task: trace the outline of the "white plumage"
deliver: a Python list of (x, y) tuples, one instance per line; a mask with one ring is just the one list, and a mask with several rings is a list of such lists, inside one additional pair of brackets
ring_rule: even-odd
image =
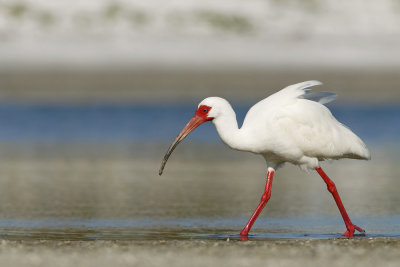
[(225, 144), (234, 149), (251, 152), (263, 155), (269, 166), (275, 169), (284, 163), (289, 162), (304, 168), (316, 168), (319, 164), (318, 162), (327, 159), (352, 158), (359, 159), (370, 159), (370, 154), (363, 141), (344, 125), (337, 121), (330, 111), (321, 103), (327, 103), (335, 99), (335, 94), (326, 92), (311, 94), (309, 87), (322, 84), (317, 81), (308, 81), (289, 86), (255, 104), (247, 113), (241, 128), (239, 128), (236, 119), (236, 115), (229, 103), (224, 98), (214, 97), (205, 98), (199, 105), (212, 107), (207, 116), (215, 118), (212, 121), (215, 125), (219, 135)]
[(304, 169), (315, 169), (325, 182), (339, 209), (347, 229), (343, 235), (351, 238), (356, 230), (364, 234), (363, 229), (352, 223), (341, 200), (335, 185), (321, 168), (318, 162), (328, 159), (352, 158), (357, 159), (370, 159), (370, 154), (363, 141), (344, 125), (337, 121), (327, 107), (323, 105), (335, 99), (337, 94), (326, 92), (311, 93), (310, 87), (322, 84), (317, 81), (308, 81), (289, 86), (255, 104), (247, 113), (241, 128), (238, 127), (235, 113), (228, 101), (219, 97), (210, 97), (205, 99), (199, 104), (195, 114), (179, 134), (169, 148), (163, 159), (159, 172), (160, 176), (168, 159), (175, 147), (192, 131), (201, 124), (208, 121), (213, 122), (223, 142), (234, 149), (260, 154), (267, 160), (268, 172), (265, 190), (260, 202), (250, 219), (239, 235), (246, 239), (253, 224), (270, 198), (273, 177), (276, 168), (287, 162), (297, 165)]

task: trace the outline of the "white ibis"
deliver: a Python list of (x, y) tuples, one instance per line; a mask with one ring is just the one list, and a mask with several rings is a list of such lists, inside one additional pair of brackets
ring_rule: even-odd
[(268, 171), (265, 190), (258, 206), (240, 234), (243, 237), (247, 237), (251, 227), (270, 198), (274, 171), (287, 162), (297, 165), (304, 169), (315, 169), (326, 183), (328, 191), (332, 194), (342, 216), (347, 229), (343, 236), (351, 238), (356, 230), (364, 234), (363, 229), (352, 223), (343, 205), (335, 185), (320, 167), (320, 162), (329, 159), (351, 158), (356, 159), (370, 159), (370, 154), (363, 141), (348, 128), (336, 120), (328, 108), (323, 105), (336, 99), (336, 94), (328, 92), (310, 93), (310, 87), (323, 84), (318, 81), (307, 81), (289, 86), (255, 104), (246, 115), (242, 127), (238, 127), (235, 113), (228, 101), (219, 97), (210, 97), (205, 99), (199, 104), (194, 116), (181, 131), (169, 148), (164, 157), (159, 173), (161, 175), (168, 158), (177, 145), (192, 131), (201, 124), (208, 121), (213, 122), (222, 141), (230, 147), (237, 150), (246, 151), (261, 155), (266, 159)]

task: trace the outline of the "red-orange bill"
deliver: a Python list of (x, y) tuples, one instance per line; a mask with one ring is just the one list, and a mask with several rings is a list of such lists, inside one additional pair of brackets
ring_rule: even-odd
[(168, 159), (173, 151), (177, 146), (187, 135), (201, 124), (207, 121), (207, 120), (202, 117), (198, 116), (195, 115), (186, 125), (181, 131), (179, 134), (170, 146), (165, 155), (161, 164), (161, 166), (159, 170), (159, 175), (162, 175), (165, 166)]

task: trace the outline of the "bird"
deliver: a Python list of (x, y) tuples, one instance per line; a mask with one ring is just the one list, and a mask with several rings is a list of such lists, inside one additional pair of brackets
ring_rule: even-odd
[(271, 196), (271, 191), (274, 174), (278, 168), (282, 167), (286, 162), (296, 165), (305, 170), (315, 170), (322, 177), (334, 199), (342, 216), (346, 229), (343, 236), (349, 238), (353, 237), (356, 229), (361, 234), (365, 234), (365, 230), (352, 223), (342, 202), (335, 184), (321, 167), (320, 163), (326, 160), (336, 160), (345, 158), (366, 160), (370, 159), (370, 153), (364, 142), (346, 126), (339, 122), (325, 105), (336, 99), (337, 94), (329, 92), (311, 92), (311, 87), (321, 85), (320, 81), (312, 80), (290, 85), (257, 103), (249, 109), (240, 128), (238, 126), (235, 113), (228, 101), (220, 97), (209, 97), (200, 102), (193, 117), (180, 132), (168, 149), (162, 161), (158, 175), (162, 175), (166, 163), (172, 152), (185, 137), (201, 124), (210, 121), (214, 124), (219, 135), (223, 142), (232, 149), (249, 152), (263, 156), (266, 161), (267, 169), (267, 176), (265, 189), (258, 206), (239, 235), (246, 238), (254, 223)]

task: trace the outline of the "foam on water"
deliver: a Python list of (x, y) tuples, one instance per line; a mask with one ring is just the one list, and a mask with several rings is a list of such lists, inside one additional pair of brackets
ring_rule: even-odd
[(0, 26), (2, 69), (11, 67), (36, 69), (38, 65), (53, 66), (86, 67), (135, 66), (154, 64), (166, 66), (201, 66), (230, 65), (295, 66), (348, 66), (362, 68), (399, 67), (397, 58), (400, 32), (398, 11), (400, 6), (396, 0), (339, 2), (332, 0), (322, 2), (314, 1), (265, 1), (261, 0), (245, 1), (236, 0), (210, 1), (178, 0), (161, 3), (157, 0), (145, 1), (83, 1), (72, 5), (66, 0), (54, 2), (43, 0), (38, 1), (28, 0), (17, 2), (9, 0), (0, 2)]

